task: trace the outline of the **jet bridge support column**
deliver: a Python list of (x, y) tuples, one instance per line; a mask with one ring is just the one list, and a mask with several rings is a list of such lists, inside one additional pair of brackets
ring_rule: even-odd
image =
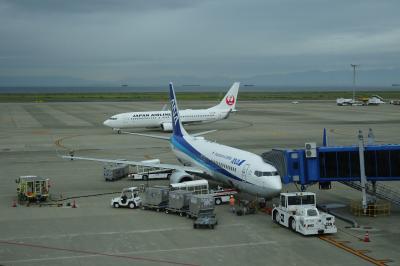
[(358, 138), (359, 142), (359, 152), (360, 172), (361, 189), (362, 193), (362, 204), (364, 212), (364, 214), (366, 214), (367, 208), (367, 204), (366, 185), (367, 182), (365, 172), (364, 152), (364, 141), (363, 134), (361, 130), (359, 130)]

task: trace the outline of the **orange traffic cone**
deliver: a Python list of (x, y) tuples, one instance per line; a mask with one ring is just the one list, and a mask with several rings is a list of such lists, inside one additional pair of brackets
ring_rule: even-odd
[(365, 233), (364, 240), (364, 242), (370, 242), (369, 234), (368, 231)]
[(13, 199), (12, 207), (17, 207), (16, 201), (14, 200)]
[(72, 208), (77, 208), (75, 200), (73, 200)]

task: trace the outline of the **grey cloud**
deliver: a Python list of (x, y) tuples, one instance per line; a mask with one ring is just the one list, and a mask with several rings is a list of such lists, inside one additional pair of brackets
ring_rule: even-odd
[(0, 75), (19, 76), (30, 75), (46, 77), (56, 76), (101, 82), (124, 80), (163, 80), (170, 76), (180, 76), (191, 77), (195, 80), (227, 80), (239, 77), (263, 76), (271, 74), (302, 73), (309, 71), (336, 71), (347, 69), (350, 62), (360, 63), (364, 68), (359, 70), (400, 68), (400, 21), (398, 17), (400, 2), (396, 1), (292, 0), (221, 0), (217, 1), (177, 0), (140, 1), (134, 0), (96, 1), (80, 0), (0, 0)]
[(5, 8), (19, 12), (32, 13), (42, 13), (55, 12), (59, 14), (65, 14), (76, 13), (80, 14), (102, 12), (132, 12), (130, 13), (164, 9), (173, 9), (186, 8), (195, 5), (198, 0), (121, 0), (2, 0), (4, 9)]

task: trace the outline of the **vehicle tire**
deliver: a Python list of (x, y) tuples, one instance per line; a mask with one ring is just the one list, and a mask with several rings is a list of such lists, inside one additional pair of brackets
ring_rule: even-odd
[(117, 134), (121, 134), (121, 130), (117, 130)]
[(119, 208), (120, 206), (116, 201), (113, 205), (114, 208)]
[(296, 232), (296, 220), (294, 218), (290, 218), (289, 223), (290, 229), (295, 232)]
[(281, 220), (279, 218), (278, 211), (274, 211), (273, 214), (273, 218), (274, 222), (279, 224), (279, 220)]
[(142, 179), (146, 181), (147, 179), (148, 181), (148, 175), (142, 175)]
[(218, 205), (220, 205), (222, 202), (220, 198), (216, 198), (215, 200), (215, 204)]
[(181, 212), (179, 212), (179, 216), (181, 216), (182, 218), (183, 214), (182, 212)]
[(165, 213), (168, 214), (170, 212), (167, 210), (165, 210)]
[(195, 224), (193, 224), (193, 228), (196, 229), (197, 227), (197, 225)]
[(168, 174), (167, 177), (168, 181), (170, 179), (171, 175), (172, 174)]
[(134, 202), (130, 202), (132, 203), (128, 203), (130, 204), (128, 205), (130, 209), (132, 209), (136, 208), (136, 204)]
[(160, 212), (160, 209), (158, 208), (155, 210), (158, 212)]
[(210, 229), (214, 229), (214, 225), (209, 226), (212, 228)]

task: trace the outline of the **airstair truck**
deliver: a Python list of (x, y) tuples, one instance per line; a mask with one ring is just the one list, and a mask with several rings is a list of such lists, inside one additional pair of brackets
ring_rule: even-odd
[(329, 234), (338, 232), (335, 223), (335, 217), (329, 214), (319, 211), (316, 207), (316, 194), (311, 192), (294, 192), (292, 193), (280, 193), (280, 202), (279, 206), (273, 208), (272, 213), (272, 219), (277, 223), (289, 228), (295, 232), (298, 232), (304, 235)]

